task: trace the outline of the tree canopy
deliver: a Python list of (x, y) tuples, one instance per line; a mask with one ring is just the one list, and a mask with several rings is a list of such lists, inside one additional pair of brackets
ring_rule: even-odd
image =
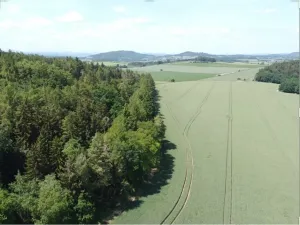
[(105, 208), (107, 202), (111, 202), (118, 197), (132, 194), (147, 178), (152, 168), (159, 165), (161, 154), (161, 144), (164, 137), (165, 129), (157, 101), (157, 95), (154, 82), (150, 74), (139, 74), (135, 72), (81, 61), (77, 58), (47, 58), (36, 55), (26, 55), (22, 53), (0, 51), (0, 189), (0, 223), (94, 223), (96, 209)]
[(293, 93), (299, 93), (299, 84), (298, 80), (299, 74), (299, 60), (291, 60), (293, 61), (289, 61), (271, 64), (271, 65), (259, 70), (255, 77), (256, 81), (273, 83), (280, 84), (279, 86), (279, 90), (284, 92)]

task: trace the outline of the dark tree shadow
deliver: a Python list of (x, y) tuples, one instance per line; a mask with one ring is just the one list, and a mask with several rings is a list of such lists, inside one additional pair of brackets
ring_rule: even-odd
[(106, 208), (106, 210), (101, 209), (101, 213), (100, 211), (95, 214), (100, 216), (96, 219), (102, 224), (108, 224), (110, 220), (112, 220), (115, 216), (119, 216), (123, 212), (129, 211), (136, 208), (140, 206), (143, 202), (140, 198), (155, 194), (160, 193), (162, 187), (168, 184), (168, 180), (172, 178), (173, 173), (174, 169), (174, 157), (168, 152), (177, 148), (177, 146), (173, 143), (165, 139), (162, 144), (161, 155), (162, 153), (160, 165), (156, 172), (151, 173), (148, 179), (138, 188), (136, 193), (134, 197), (132, 197), (133, 201), (129, 201), (128, 198), (123, 199), (119, 199), (119, 202), (111, 208)]
[(168, 180), (172, 178), (173, 173), (174, 169), (174, 158), (168, 151), (176, 149), (176, 145), (168, 140), (164, 140), (162, 144), (161, 157), (160, 167), (159, 167), (157, 172), (155, 172), (148, 182), (145, 182), (140, 188), (138, 194), (139, 196), (144, 197), (155, 194), (159, 193), (162, 187), (168, 184)]

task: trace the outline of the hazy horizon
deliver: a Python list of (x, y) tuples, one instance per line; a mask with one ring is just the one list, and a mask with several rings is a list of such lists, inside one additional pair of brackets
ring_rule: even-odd
[(296, 52), (298, 48), (298, 8), (295, 2), (280, 0), (250, 0), (242, 2), (238, 0), (217, 1), (206, 1), (190, 0), (184, 1), (158, 0), (151, 2), (146, 2), (142, 0), (133, 0), (126, 3), (120, 0), (105, 1), (91, 0), (87, 2), (76, 0), (56, 0), (44, 2), (32, 0), (29, 5), (27, 1), (15, 0), (2, 2), (0, 10), (0, 48), (4, 50), (10, 49), (25, 52), (79, 52), (96, 53), (129, 49), (138, 52), (165, 52), (171, 54), (188, 51), (199, 52), (204, 52), (212, 54), (271, 54)]

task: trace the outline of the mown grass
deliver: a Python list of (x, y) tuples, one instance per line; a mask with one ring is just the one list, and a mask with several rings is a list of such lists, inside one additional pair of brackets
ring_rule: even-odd
[(175, 79), (175, 82), (190, 81), (199, 80), (209, 78), (215, 76), (215, 74), (195, 73), (180, 72), (166, 71), (162, 71), (158, 72), (150, 72), (152, 76), (155, 81), (170, 81), (171, 79)]

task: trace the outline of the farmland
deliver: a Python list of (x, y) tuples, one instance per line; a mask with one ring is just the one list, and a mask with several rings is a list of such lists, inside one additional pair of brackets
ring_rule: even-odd
[[(212, 73), (228, 73), (228, 74), (190, 82), (158, 83), (157, 88), (161, 97), (161, 111), (164, 116), (167, 128), (166, 139), (172, 143), (174, 147), (166, 151), (168, 172), (172, 168), (172, 173), (158, 191), (149, 193), (140, 198), (140, 206), (125, 212), (114, 220), (113, 223), (140, 223), (211, 224), (231, 223), (240, 224), (250, 223), (265, 224), (294, 224), (298, 222), (299, 200), (299, 183), (298, 172), (299, 165), (297, 117), (298, 96), (277, 91), (279, 85), (253, 82), (252, 79), (259, 68), (246, 68), (238, 73), (237, 68), (229, 67), (205, 67), (178, 65), (161, 65), (147, 68), (150, 72), (157, 71), (162, 68), (166, 71), (172, 71), (177, 68), (180, 72), (206, 73), (208, 69)], [(237, 78), (243, 79), (238, 82)]]
[(208, 63), (197, 63), (183, 62), (179, 62), (177, 63), (172, 64), (175, 65), (189, 66), (206, 67), (222, 67), (239, 68), (258, 68), (263, 66), (258, 64), (242, 63)]
[(209, 74), (199, 73), (187, 73), (181, 72), (163, 71), (158, 71), (156, 72), (151, 72), (151, 74), (154, 80), (157, 81), (170, 81), (171, 79), (175, 79), (176, 83), (178, 81), (188, 81), (199, 80), (214, 77), (215, 75), (216, 74), (207, 73)]

